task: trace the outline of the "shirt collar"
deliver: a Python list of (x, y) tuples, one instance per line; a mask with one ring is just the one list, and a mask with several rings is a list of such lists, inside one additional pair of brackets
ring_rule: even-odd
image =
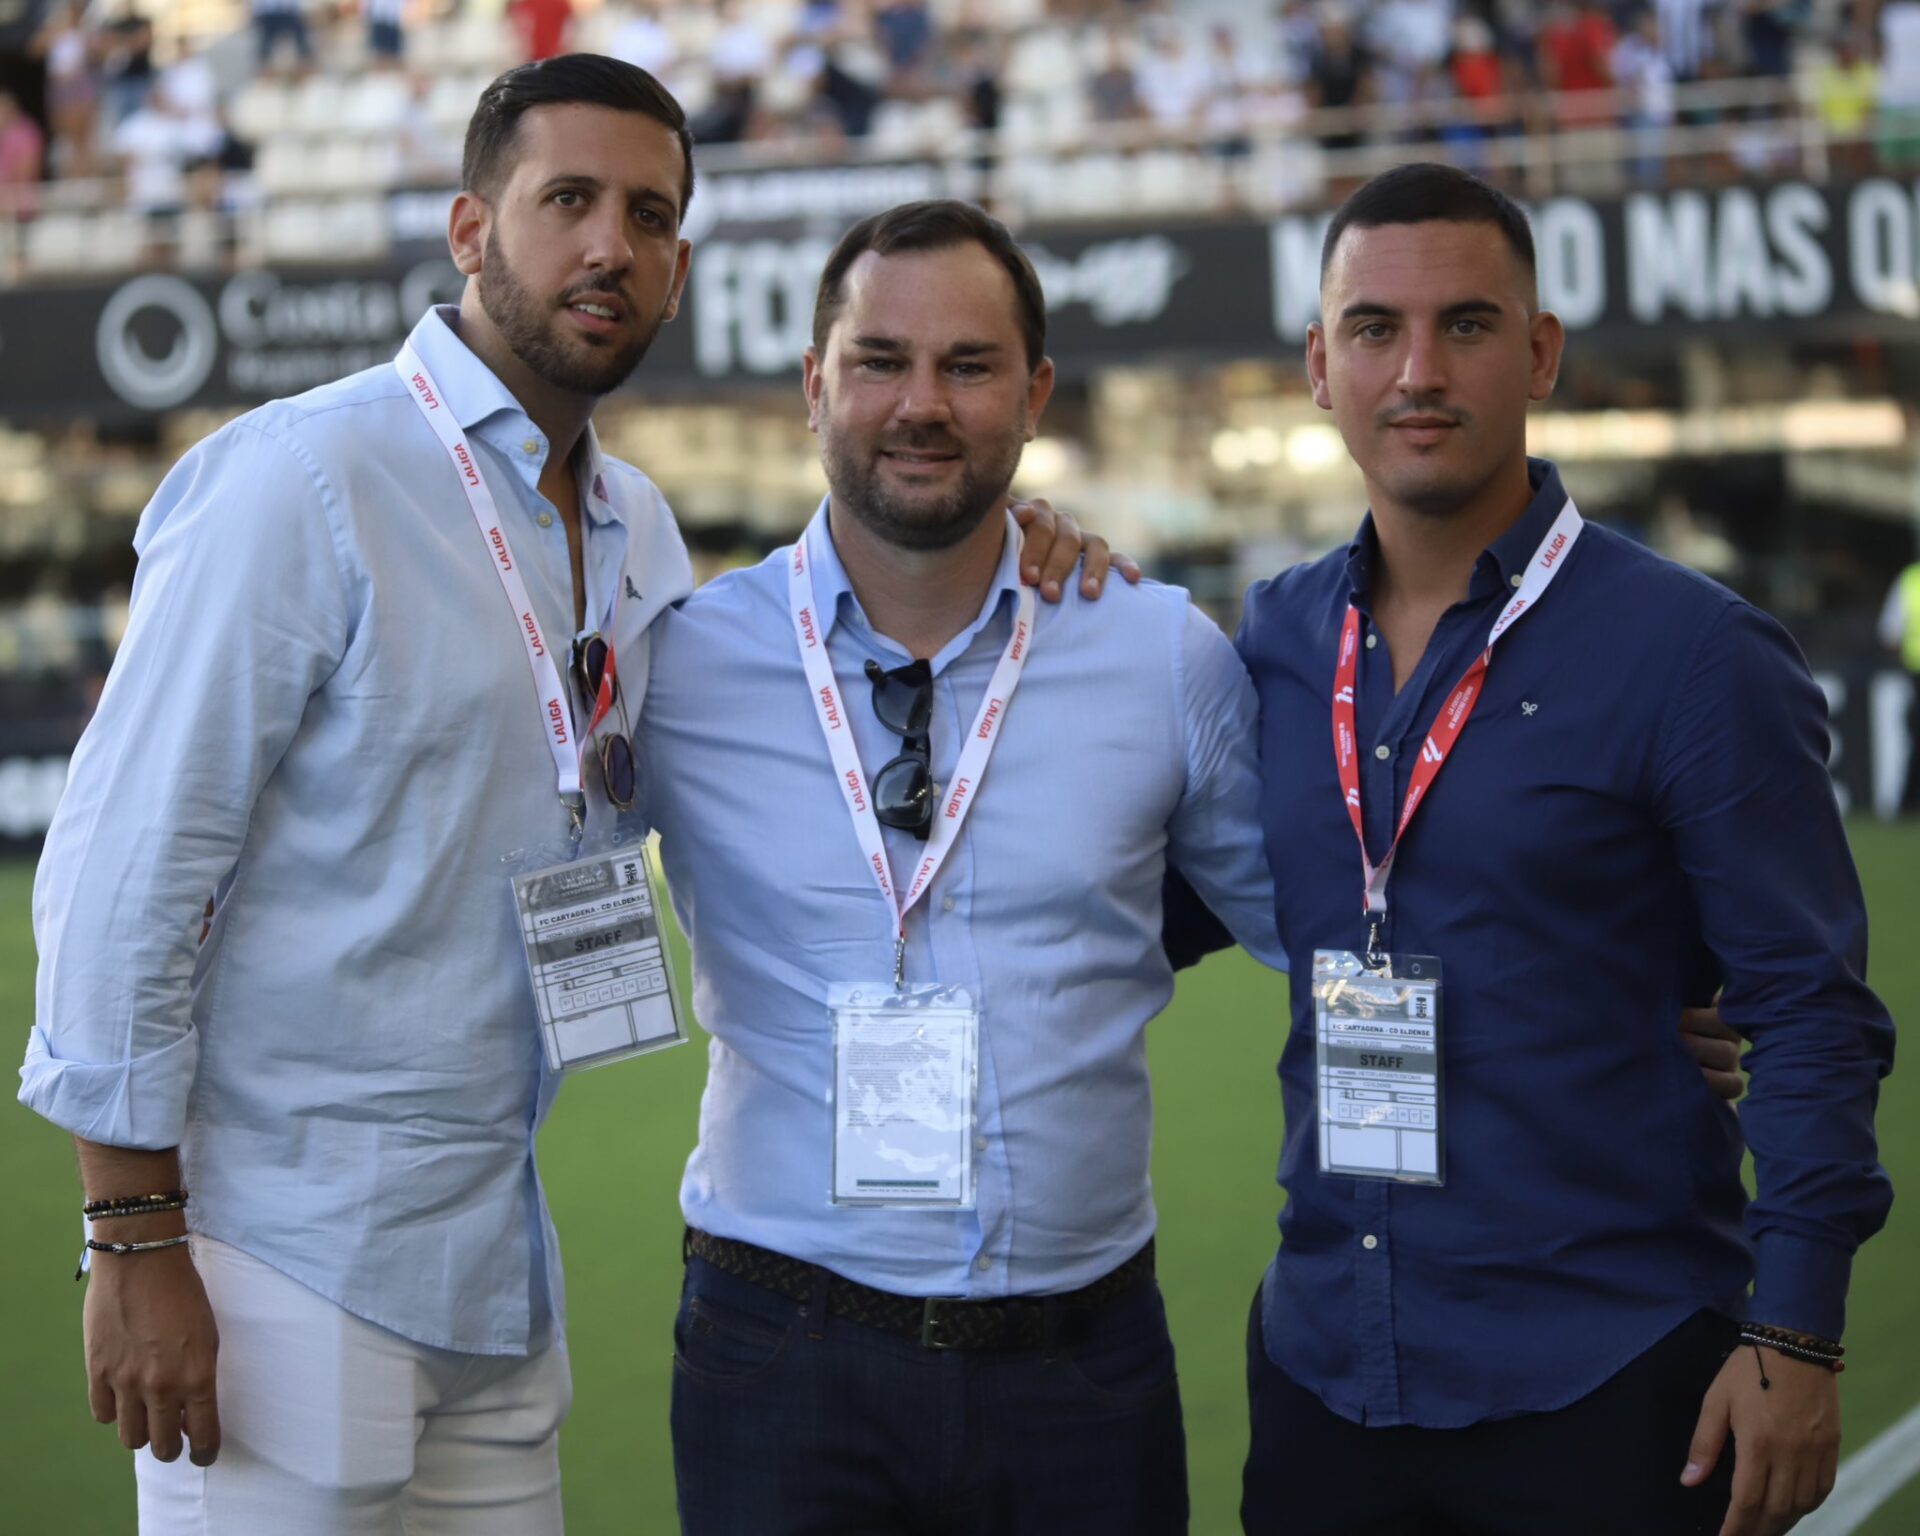
[[(827, 526), (831, 496), (824, 498), (802, 536), (807, 544), (816, 602), (825, 640), (845, 612), (854, 615), (865, 629), (877, 635), (861, 609)], [(1010, 514), (1004, 514), (1007, 530), (993, 580), (977, 619), (943, 649), (932, 665), (936, 675), (994, 617), (1009, 592), (1017, 598), (1020, 584), (1019, 557), (1019, 531)]]
[[(1512, 578), (1523, 573), (1568, 499), (1558, 471), (1551, 461), (1529, 457), (1526, 462), (1533, 495), (1525, 511), (1512, 527), (1483, 551), (1476, 565), (1471, 597), (1480, 598), (1496, 588), (1503, 592), (1516, 584)], [(1365, 611), (1378, 559), (1378, 542), (1371, 510), (1367, 511), (1347, 551), (1346, 569), (1351, 603)]]
[[(517, 440), (537, 430), (518, 399), (457, 333), (458, 306), (441, 305), (430, 308), (410, 333), (410, 343), (431, 374), (461, 427), (470, 432), (504, 414), (515, 419), (505, 436)], [(581, 498), (589, 520), (601, 526), (622, 521), (614, 497), (614, 486), (592, 421), (588, 422), (579, 448)]]

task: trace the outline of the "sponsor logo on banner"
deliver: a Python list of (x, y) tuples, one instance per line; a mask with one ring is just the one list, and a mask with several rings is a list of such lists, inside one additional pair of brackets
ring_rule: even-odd
[[(165, 410), (189, 400), (209, 381), (220, 351), (220, 329), (207, 298), (183, 278), (158, 272), (137, 277), (116, 290), (101, 310), (95, 333), (96, 358), (107, 384), (127, 403), (146, 410)], [(146, 344), (161, 330), (170, 332), (164, 353), (155, 354)]]

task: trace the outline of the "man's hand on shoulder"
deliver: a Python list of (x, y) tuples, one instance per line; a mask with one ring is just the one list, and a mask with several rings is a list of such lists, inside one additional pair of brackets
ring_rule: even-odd
[[(169, 1462), (179, 1457), (184, 1439), (194, 1465), (209, 1466), (218, 1454), (221, 1439), (215, 1386), (218, 1334), (205, 1288), (185, 1246), (124, 1256), (95, 1253), (84, 1307), (84, 1341), (91, 1407), (97, 1422), (117, 1424), (121, 1444), (132, 1451), (150, 1443), (156, 1459)], [(115, 1232), (114, 1239), (146, 1240)]]
[(1727, 1359), (1705, 1397), (1681, 1481), (1695, 1487), (1709, 1476), (1732, 1434), (1736, 1450), (1731, 1502), (1718, 1536), (1780, 1536), (1828, 1497), (1836, 1479), (1840, 1442), (1840, 1406), (1836, 1374), (1830, 1367), (1794, 1359), (1771, 1349), (1742, 1345)]
[(1037, 587), (1045, 601), (1059, 602), (1065, 580), (1084, 553), (1085, 569), (1081, 579), (1081, 594), (1095, 600), (1101, 595), (1110, 566), (1131, 584), (1138, 584), (1142, 573), (1137, 563), (1124, 555), (1113, 555), (1106, 540), (1097, 535), (1085, 535), (1069, 512), (1056, 512), (1044, 498), (1010, 502), (1008, 507), (1024, 532), (1020, 557), (1022, 580)]

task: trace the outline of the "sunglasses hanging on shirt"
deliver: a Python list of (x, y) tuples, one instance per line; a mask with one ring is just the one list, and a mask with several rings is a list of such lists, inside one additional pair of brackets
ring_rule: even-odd
[(865, 664), (875, 713), (885, 727), (903, 738), (903, 750), (870, 777), (876, 819), (884, 826), (909, 832), (922, 841), (928, 840), (934, 817), (934, 798), (930, 767), (930, 725), (933, 697), (931, 666), (924, 658), (890, 670), (869, 659)]
[[(636, 767), (630, 729), (616, 667), (612, 680), (612, 702), (619, 712), (620, 731), (603, 733), (597, 741), (597, 752), (609, 801), (622, 812), (632, 809), (636, 787)], [(596, 632), (574, 640), (570, 671), (591, 719), (597, 706), (602, 684), (607, 675), (610, 647), (602, 635)]]

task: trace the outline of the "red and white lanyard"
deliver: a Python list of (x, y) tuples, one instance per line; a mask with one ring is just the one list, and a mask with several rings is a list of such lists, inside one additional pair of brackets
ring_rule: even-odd
[[(816, 534), (823, 542), (828, 536), (824, 512), (817, 514), (793, 549), (789, 574), (790, 605), (797, 640), (817, 716), (870, 873), (887, 904), (895, 940), (895, 985), (903, 981), (906, 915), (928, 888), (955, 843), (980, 786), (1030, 650), (1035, 608), (1034, 589), (1021, 585), (1009, 641), (996, 667), (958, 759), (953, 778), (936, 813), (924, 854), (902, 896), (896, 889), (878, 820), (872, 807), (868, 779), (862, 770), (843, 698), (829, 659), (812, 580), (810, 547)], [(1019, 538), (1017, 525), (1008, 517), (1009, 538)]]
[(1350, 603), (1345, 614), (1335, 671), (1332, 716), (1339, 782), (1361, 852), (1366, 913), (1378, 918), (1387, 911), (1386, 890), (1401, 837), (1448, 759), (1480, 697), (1495, 644), (1520, 617), (1539, 603), (1582, 532), (1583, 520), (1570, 498), (1534, 554), (1518, 589), (1493, 624), (1486, 645), (1447, 698), (1423, 741), (1389, 850), (1377, 866), (1368, 858), (1361, 806), (1355, 701), (1360, 625), (1359, 613)]
[[(460, 426), (431, 373), (410, 343), (405, 343), (393, 363), (424, 417), (448, 453), (515, 618), (533, 678), (542, 718), (542, 726), (555, 766), (558, 793), (578, 828), (584, 799), (582, 792), (582, 746), (611, 709), (617, 668), (610, 644), (598, 698), (586, 729), (576, 738), (562, 670), (545, 635), (513, 555), (494, 500)], [(618, 585), (608, 627), (617, 615)]]

